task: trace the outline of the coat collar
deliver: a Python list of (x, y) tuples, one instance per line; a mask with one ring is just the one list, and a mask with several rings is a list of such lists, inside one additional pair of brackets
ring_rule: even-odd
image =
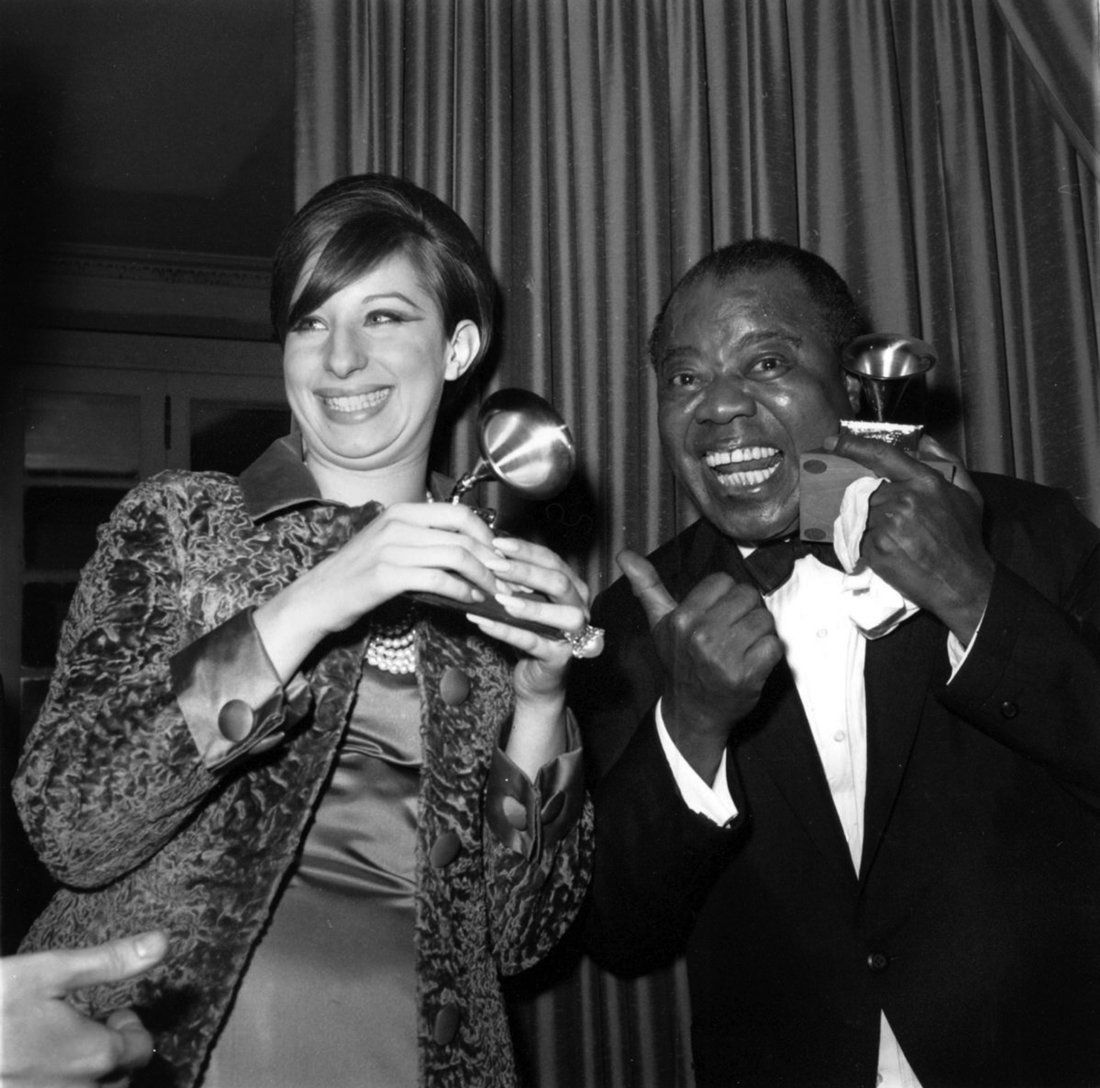
[(239, 479), (245, 510), (254, 523), (293, 507), (324, 502), (316, 483), (304, 462), (300, 436), (293, 432), (273, 442), (262, 455), (242, 472)]
[[(322, 498), (317, 484), (304, 461), (300, 434), (291, 433), (274, 441), (238, 478), (246, 513), (255, 524), (293, 508), (312, 505), (352, 510), (346, 504)], [(433, 499), (442, 502), (451, 491), (451, 482), (440, 473), (432, 473), (429, 490)], [(357, 522), (365, 523), (382, 509), (381, 503), (369, 502), (354, 510), (361, 512)]]
[(868, 642), (865, 667), (867, 730), (867, 780), (863, 848), (860, 870), (861, 883), (865, 884), (885, 835), (914, 745), (927, 700), (934, 697), (929, 693), (942, 689), (950, 677), (946, 648), (947, 633), (942, 623), (929, 613), (921, 611), (904, 622), (891, 634)]

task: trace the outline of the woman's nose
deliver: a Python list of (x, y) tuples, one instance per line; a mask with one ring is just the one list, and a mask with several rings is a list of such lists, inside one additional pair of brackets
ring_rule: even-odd
[(368, 361), (353, 331), (336, 328), (330, 338), (326, 360), (326, 366), (335, 376), (343, 378), (366, 367)]
[(696, 417), (699, 422), (725, 423), (739, 416), (750, 416), (755, 414), (756, 403), (744, 379), (739, 375), (720, 375), (709, 383), (697, 406)]

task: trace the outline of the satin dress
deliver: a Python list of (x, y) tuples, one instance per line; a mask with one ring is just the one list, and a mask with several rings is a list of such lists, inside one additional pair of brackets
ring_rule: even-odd
[(365, 664), (349, 725), (298, 860), (274, 908), (271, 919), (245, 973), (225, 1025), (214, 1046), (202, 1086), (208, 1088), (403, 1088), (417, 1084), (415, 945), (414, 941), (417, 792), (421, 764), (420, 701), (415, 675), (395, 676)]

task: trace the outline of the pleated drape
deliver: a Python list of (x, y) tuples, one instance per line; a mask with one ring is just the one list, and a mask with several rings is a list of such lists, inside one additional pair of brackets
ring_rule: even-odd
[[(1100, 519), (1100, 382), (1097, 363), (1096, 181), (1081, 133), (1095, 137), (1094, 98), (1081, 100), (1095, 43), (1088, 0), (732, 0), (299, 0), (298, 190), (301, 198), (343, 172), (382, 170), (405, 174), (453, 203), (484, 240), (503, 290), (502, 335), (490, 384), (524, 385), (552, 398), (572, 425), (582, 457), (578, 480), (562, 499), (537, 513), (542, 531), (601, 585), (614, 571), (612, 557), (623, 544), (649, 549), (692, 517), (661, 464), (644, 346), (650, 323), (673, 279), (712, 246), (749, 234), (769, 234), (816, 249), (846, 273), (878, 327), (920, 335), (936, 344), (932, 429), (975, 467), (1012, 473), (1066, 488)], [(469, 414), (457, 430), (451, 460), (459, 469), (477, 454)], [(1073, 50), (1065, 66), (1055, 63), (1060, 43)]]
[[(645, 344), (651, 323), (674, 279), (713, 246), (752, 234), (776, 236), (819, 252), (844, 272), (878, 328), (920, 336), (937, 346), (929, 429), (976, 468), (1004, 472), (1066, 488), (1100, 521), (1100, 367), (1098, 359), (1096, 4), (1089, 0), (297, 0), (297, 187), (300, 200), (342, 173), (377, 170), (403, 174), (451, 202), (483, 240), (500, 282), (503, 320), (493, 369), (480, 393), (501, 385), (522, 385), (552, 399), (575, 432), (580, 459), (576, 480), (561, 498), (533, 509), (495, 491), (491, 500), (574, 560), (597, 589), (614, 576), (613, 555), (625, 544), (644, 551), (667, 539), (694, 515), (662, 465)], [(687, 1004), (682, 967), (630, 984), (609, 978), (564, 950), (515, 1003), (516, 1022), (532, 1084), (569, 1086), (688, 1085)], [(469, 467), (477, 453), (470, 405), (447, 451), (452, 472)]]

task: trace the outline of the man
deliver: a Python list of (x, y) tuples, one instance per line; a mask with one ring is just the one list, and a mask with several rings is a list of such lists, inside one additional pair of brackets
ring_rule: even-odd
[(0, 1084), (7, 1088), (51, 1088), (62, 1085), (126, 1084), (128, 1073), (146, 1064), (154, 1052), (152, 1038), (132, 1009), (117, 1009), (103, 1024), (81, 1015), (66, 999), (73, 990), (98, 983), (122, 980), (146, 972), (162, 959), (168, 947), (165, 935), (158, 930), (86, 948), (13, 955), (0, 959)]
[[(621, 579), (597, 600), (593, 621), (607, 628), (608, 648), (598, 662), (581, 664), (577, 700), (596, 777), (597, 853), (588, 937), (594, 955), (615, 971), (640, 974), (686, 952), (691, 995), (693, 1053), (699, 1086), (1014, 1086), (1100, 1085), (1100, 534), (1056, 491), (958, 468), (955, 482), (885, 443), (837, 435), (839, 417), (853, 416), (858, 392), (837, 365), (843, 344), (865, 330), (845, 282), (819, 257), (781, 243), (751, 239), (705, 257), (674, 289), (651, 335), (663, 453), (703, 517), (648, 559), (624, 551)], [(762, 596), (749, 570), (798, 527), (800, 452), (824, 446), (869, 468), (885, 481), (870, 495), (860, 553), (866, 566), (919, 610), (882, 637), (865, 638), (846, 612), (843, 574), (811, 556), (797, 558), (789, 580)], [(923, 458), (947, 459), (940, 446), (924, 438)]]

